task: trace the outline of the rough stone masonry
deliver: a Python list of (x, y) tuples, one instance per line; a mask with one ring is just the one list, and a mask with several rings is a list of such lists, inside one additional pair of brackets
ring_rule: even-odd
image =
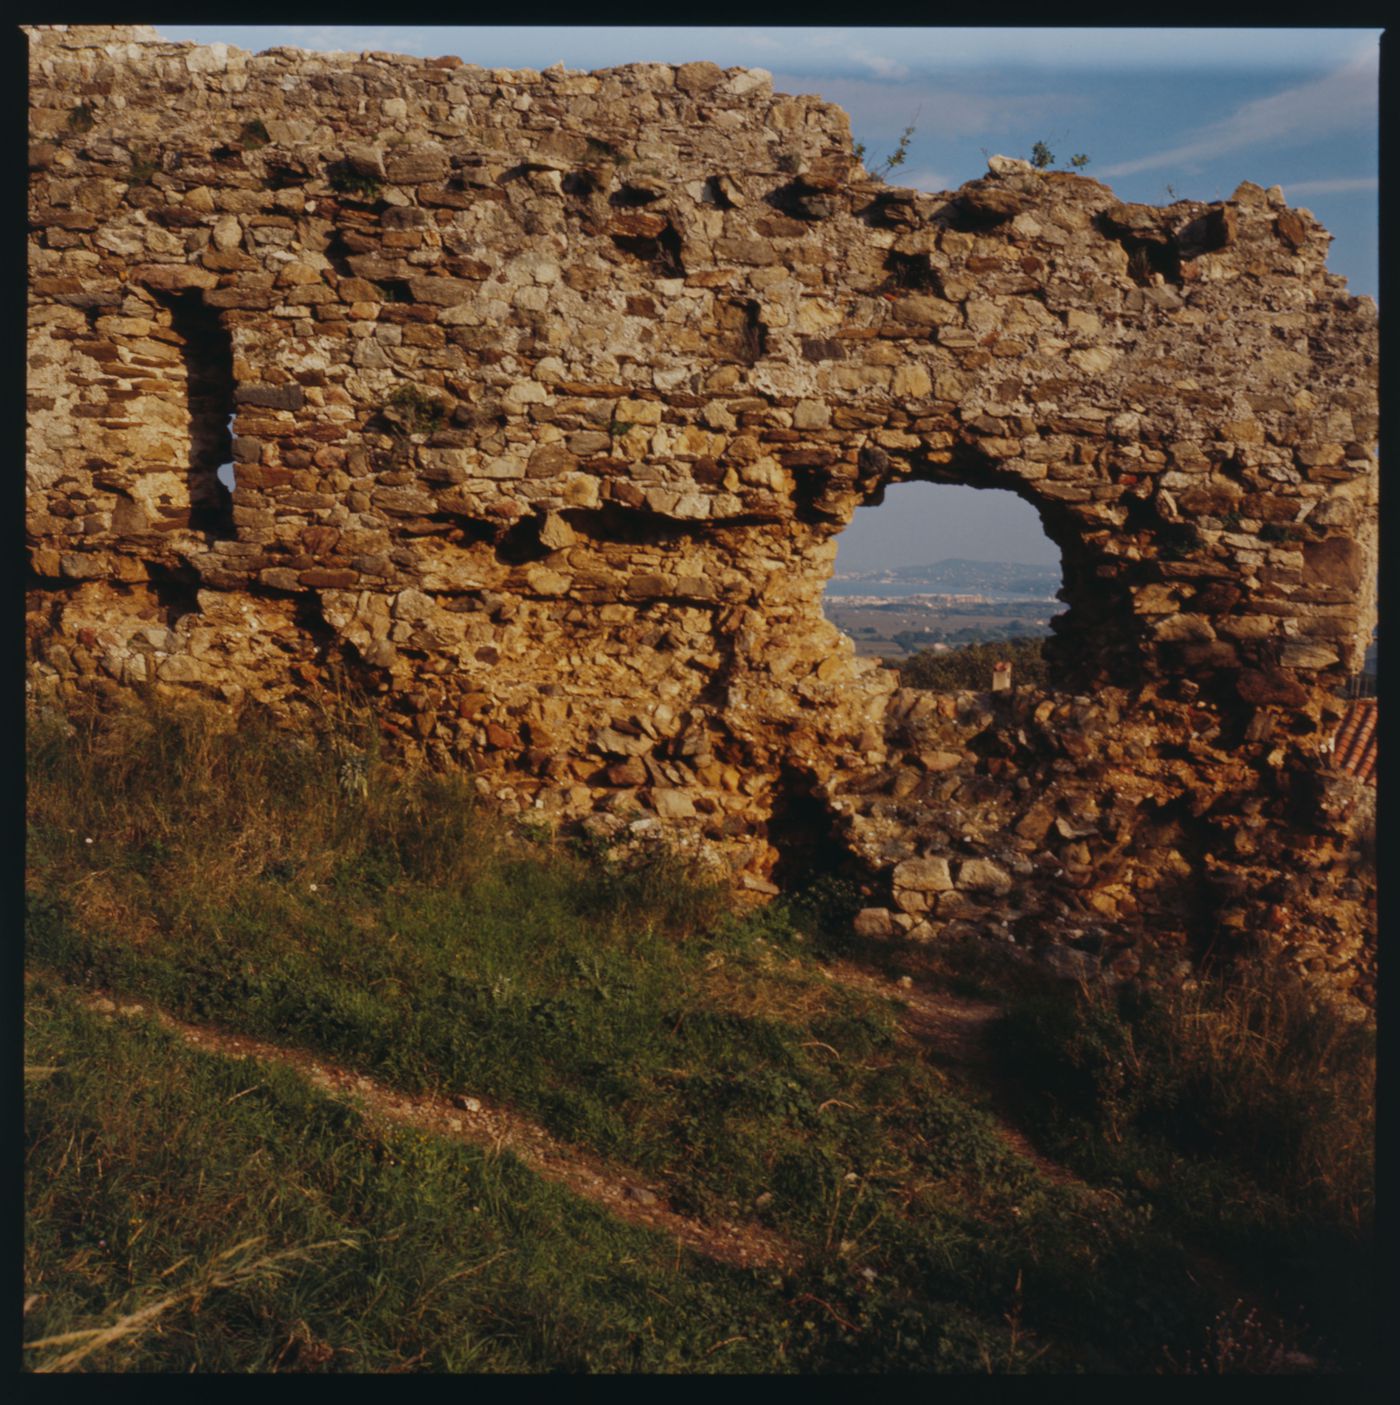
[[(1371, 997), (1375, 882), (1357, 858), (1369, 822), (1363, 787), (1328, 766), (1328, 749), (1375, 618), (1376, 309), (1324, 269), (1329, 237), (1308, 212), (1246, 182), (1225, 202), (1131, 206), (1096, 181), (994, 157), (986, 177), (941, 195), (889, 187), (859, 166), (844, 112), (815, 98), (774, 94), (768, 74), (701, 63), (519, 72), (383, 53), (325, 54), (166, 43), (148, 28), (31, 28), (29, 505), (31, 689), (113, 692), (137, 685), (269, 707), (297, 723), (338, 675), (365, 686), (398, 746), (436, 765), (468, 767), (495, 804), (554, 823), (668, 837), (729, 864), (739, 884), (762, 893), (803, 857), (857, 864), (869, 894), (857, 928), (875, 939), (981, 932), (1040, 949), (1069, 972), (1167, 974), (1245, 943), (1264, 941), (1328, 986)], [(902, 690), (823, 619), (821, 600), (841, 531), (856, 508), (910, 478), (1011, 489), (1034, 505), (1063, 555), (1065, 612), (1050, 648), (1055, 687), (940, 696)]]

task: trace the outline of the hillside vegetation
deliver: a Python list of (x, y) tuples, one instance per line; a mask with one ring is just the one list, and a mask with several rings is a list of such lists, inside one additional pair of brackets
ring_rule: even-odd
[(986, 690), (990, 687), (995, 664), (1004, 661), (1011, 663), (1013, 683), (1017, 686), (1048, 687), (1048, 671), (1043, 655), (1043, 640), (1038, 638), (1018, 638), (973, 644), (949, 650), (924, 650), (901, 662), (899, 672), (904, 686), (943, 692), (966, 690)]
[[(30, 718), (26, 1064), (26, 1366), (58, 1371), (1282, 1371), (1359, 1369), (1370, 1354), (1372, 1032), (1340, 1023), (1271, 976), (1158, 997), (1078, 991), (968, 949), (892, 952), (875, 983), (838, 980), (853, 894), (834, 881), (740, 914), (722, 889), (661, 848), (635, 854), (564, 840), (483, 812), (467, 779), (404, 771), (377, 754), (370, 728), (348, 708), (317, 736), (288, 736), (258, 717), (149, 704)], [(507, 1149), (384, 1124), (271, 1056), (239, 1059), (188, 1047), (156, 1012), (297, 1049), (393, 1089), (508, 1104), (566, 1147), (641, 1174), (676, 1213), (755, 1226), (793, 1246), (796, 1267), (729, 1267), (541, 1177)], [(1004, 1005), (986, 1064), (952, 1062), (901, 1023), (897, 976)], [(142, 1003), (134, 1018), (93, 1003), (96, 992)], [(1008, 1105), (1033, 1144), (1007, 1130)]]

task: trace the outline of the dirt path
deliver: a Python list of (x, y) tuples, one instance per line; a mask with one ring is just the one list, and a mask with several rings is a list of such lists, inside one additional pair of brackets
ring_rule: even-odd
[(985, 1096), (1000, 1137), (1008, 1147), (1034, 1164), (1049, 1180), (1062, 1185), (1074, 1184), (1096, 1195), (1107, 1195), (1111, 1192), (1097, 1190), (1037, 1149), (1015, 1122), (1015, 1090), (998, 1074), (990, 1043), (991, 1032), (1003, 1011), (1003, 1005), (928, 987), (909, 976), (892, 977), (845, 959), (824, 963), (833, 980), (855, 989), (896, 1001), (903, 1007), (902, 1025), (909, 1036), (935, 1055), (964, 1085)]
[(296, 1069), (321, 1091), (356, 1104), (371, 1121), (412, 1127), (467, 1144), (511, 1151), (534, 1171), (607, 1210), (620, 1219), (669, 1234), (680, 1246), (733, 1267), (795, 1269), (803, 1257), (796, 1245), (763, 1226), (749, 1222), (696, 1220), (669, 1209), (664, 1185), (644, 1180), (637, 1172), (605, 1162), (557, 1141), (544, 1129), (519, 1113), (479, 1097), (446, 1097), (405, 1093), (304, 1051), (207, 1026), (193, 1025), (140, 1003), (116, 1001), (108, 994), (82, 995), (88, 1007), (108, 1016), (150, 1017), (195, 1048), (230, 1058), (256, 1059)]
[[(984, 1095), (1002, 1141), (1037, 1167), (1049, 1180), (1061, 1185), (1072, 1185), (1103, 1202), (1117, 1198), (1111, 1190), (1093, 1186), (1038, 1150), (1016, 1124), (1016, 1091), (998, 1072), (989, 1038), (1004, 1007), (995, 1002), (975, 999), (924, 986), (911, 976), (893, 976), (849, 961), (833, 961), (825, 964), (833, 980), (862, 991), (894, 1000), (903, 1006), (902, 1024), (906, 1032), (971, 1089)], [(1303, 1330), (1291, 1324), (1266, 1284), (1251, 1281), (1237, 1266), (1201, 1244), (1185, 1243), (1193, 1280), (1209, 1289), (1225, 1307), (1214, 1327), (1224, 1331), (1250, 1313), (1280, 1342), (1297, 1340)], [(1313, 1357), (1296, 1350), (1279, 1359), (1278, 1369), (1291, 1372), (1315, 1370), (1317, 1362)]]
[[(81, 996), (89, 1007), (108, 1015), (152, 1018), (194, 1047), (227, 1057), (258, 1059), (294, 1068), (322, 1091), (357, 1104), (371, 1121), (413, 1127), (471, 1145), (511, 1151), (533, 1170), (626, 1221), (662, 1231), (683, 1246), (709, 1258), (737, 1267), (793, 1269), (801, 1263), (801, 1251), (790, 1241), (755, 1222), (696, 1220), (668, 1208), (665, 1185), (561, 1143), (527, 1116), (484, 1098), (408, 1094), (299, 1048), (284, 1046), (210, 1026), (191, 1024), (140, 1003), (115, 1000), (109, 992)], [(896, 978), (845, 959), (823, 964), (833, 982), (896, 1002), (904, 1009), (901, 1022), (908, 1036), (933, 1054), (963, 1084), (986, 1096), (1003, 1142), (1056, 1183), (1091, 1187), (1039, 1151), (1014, 1122), (1014, 1091), (998, 1077), (988, 1039), (1002, 1008), (999, 1004), (934, 989), (906, 976)]]

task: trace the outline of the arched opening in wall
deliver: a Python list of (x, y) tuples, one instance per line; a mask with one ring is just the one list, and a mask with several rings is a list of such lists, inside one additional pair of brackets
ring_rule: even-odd
[(997, 688), (1024, 683), (1048, 686), (1054, 674), (1044, 648), (1065, 608), (1059, 597), (1065, 580), (1060, 549), (1046, 532), (1037, 509), (1013, 491), (917, 481), (887, 485), (877, 503), (859, 508), (837, 542), (837, 560), (823, 600), (826, 617), (852, 639), (859, 655), (881, 658), (899, 670), (907, 683), (941, 690)]
[(184, 394), (188, 413), (187, 475), (190, 529), (218, 537), (234, 536), (232, 424), (235, 409), (232, 340), (216, 309), (207, 306), (198, 290), (156, 294), (171, 315), (171, 330), (177, 338), (185, 372)]

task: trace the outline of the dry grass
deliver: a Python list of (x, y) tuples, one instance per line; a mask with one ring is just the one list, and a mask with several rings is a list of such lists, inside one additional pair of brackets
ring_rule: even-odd
[[(204, 1299), (221, 1290), (276, 1277), (294, 1263), (304, 1263), (323, 1250), (359, 1246), (354, 1238), (335, 1239), (254, 1255), (253, 1251), (267, 1242), (265, 1236), (252, 1236), (219, 1253), (208, 1262), (197, 1267), (183, 1286), (137, 1308), (128, 1310), (106, 1326), (64, 1332), (25, 1343), (25, 1351), (48, 1351), (66, 1345), (72, 1349), (39, 1362), (30, 1368), (35, 1374), (68, 1372), (76, 1368), (90, 1356), (118, 1342), (130, 1342), (155, 1329), (161, 1317), (177, 1308), (189, 1307), (196, 1312)], [(168, 1277), (185, 1266), (189, 1260), (181, 1259), (161, 1276)]]

